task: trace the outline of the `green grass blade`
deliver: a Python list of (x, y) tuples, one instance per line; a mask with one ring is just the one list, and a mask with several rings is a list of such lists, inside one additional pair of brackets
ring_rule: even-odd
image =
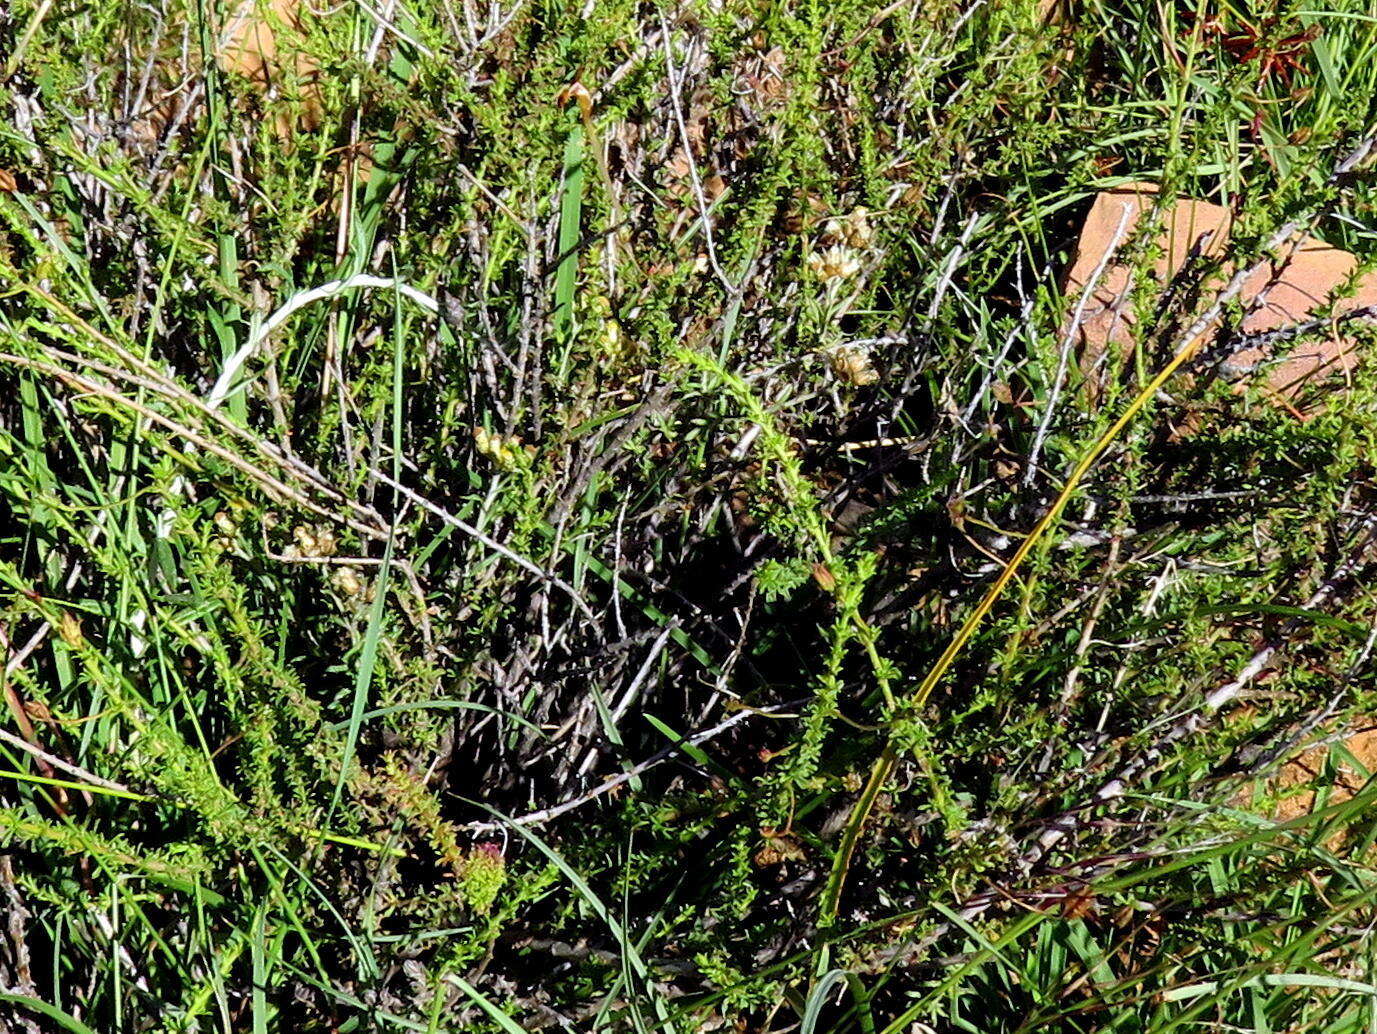
[(448, 974), (444, 979), (459, 989), (484, 1011), (506, 1034), (527, 1034), (527, 1030), (519, 1025), (498, 1006), (461, 977), (455, 974)]

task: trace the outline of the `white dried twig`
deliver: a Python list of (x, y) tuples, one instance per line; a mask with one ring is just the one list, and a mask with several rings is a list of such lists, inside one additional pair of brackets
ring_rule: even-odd
[(394, 278), (380, 277), (368, 274), (358, 274), (344, 279), (331, 281), (292, 296), (258, 327), (250, 331), (247, 341), (230, 357), (206, 399), (206, 407), (214, 409), (232, 393), (242, 387), (242, 383), (235, 385), (234, 380), (243, 366), (256, 352), (264, 340), (288, 318), (298, 310), (314, 302), (328, 299), (350, 290), (366, 288), (395, 290), (431, 313), (438, 313), (439, 307), (436, 299)]
[(662, 12), (660, 17), (663, 48), (667, 72), (671, 106), (684, 150), (692, 189), (699, 209), (708, 261), (715, 275), (729, 296), (737, 295), (739, 289), (733, 285), (718, 261), (712, 228), (710, 208), (704, 193), (680, 100), (683, 77), (674, 67), (671, 46), (671, 34)]
[(1084, 311), (1100, 280), (1113, 258), (1127, 226), (1132, 210), (1131, 203), (1124, 201), (1123, 212), (1114, 234), (1081, 294), (1063, 339), (1053, 386), (1032, 446), (1022, 481), (1025, 486), (1030, 485), (1036, 476), (1039, 456), (1049, 432), (1051, 423), (1063, 388), (1072, 345), (1077, 331), (1084, 317)]
[(125, 794), (134, 794), (129, 788), (117, 782), (103, 778), (63, 759), (5, 730), (0, 727), (0, 741), (29, 754), (84, 783)]

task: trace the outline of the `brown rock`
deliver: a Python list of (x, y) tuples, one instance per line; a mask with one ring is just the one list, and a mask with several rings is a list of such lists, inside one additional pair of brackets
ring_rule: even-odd
[[(223, 70), (244, 76), (261, 92), (266, 93), (275, 88), (285, 74), (289, 71), (299, 84), (300, 109), (296, 121), (308, 131), (319, 125), (322, 112), (321, 93), (318, 81), (319, 67), (312, 58), (299, 52), (286, 52), (279, 46), (279, 38), (286, 31), (299, 32), (301, 28), (299, 17), (300, 0), (240, 0), (232, 8), (221, 35), (216, 55), (218, 63)], [(284, 137), (290, 135), (295, 127), (283, 115), (277, 118), (278, 134)]]
[[(1117, 259), (1142, 217), (1158, 202), (1157, 186), (1147, 183), (1132, 183), (1098, 195), (1086, 219), (1063, 288), (1080, 352), (1082, 369), (1090, 379), (1092, 393), (1097, 395), (1095, 371), (1111, 343), (1126, 353), (1131, 349), (1134, 317), (1129, 296), (1131, 269)], [(1358, 262), (1352, 255), (1309, 236), (1300, 236), (1248, 278), (1239, 297), (1248, 312), (1241, 329), (1247, 335), (1288, 328), (1313, 316), (1349, 278)], [(1293, 397), (1305, 383), (1321, 376), (1352, 371), (1356, 361), (1353, 338), (1337, 332), (1327, 340), (1309, 339), (1290, 349), (1284, 341), (1276, 347), (1276, 362), (1270, 348), (1253, 348), (1228, 357), (1219, 370), (1227, 377), (1242, 377), (1258, 372), (1281, 401)], [(1162, 252), (1153, 269), (1158, 281), (1165, 285), (1194, 254), (1221, 256), (1227, 247), (1232, 220), (1227, 208), (1201, 201), (1181, 199), (1167, 204), (1161, 214), (1158, 241)], [(1377, 305), (1377, 272), (1361, 277), (1356, 293), (1336, 306), (1339, 312)]]
[(1037, 10), (1039, 19), (1044, 25), (1060, 24), (1070, 20), (1072, 0), (1037, 0)]
[[(1278, 769), (1258, 781), (1243, 785), (1229, 800), (1231, 807), (1264, 815), (1279, 823), (1295, 822), (1304, 828), (1304, 820), (1319, 808), (1340, 805), (1351, 800), (1365, 789), (1369, 779), (1377, 770), (1377, 729), (1368, 718), (1358, 718), (1346, 727), (1331, 728), (1318, 744), (1301, 749), (1284, 760)], [(1341, 823), (1338, 829), (1324, 839), (1330, 851), (1343, 852), (1349, 832)], [(1234, 716), (1248, 714), (1248, 708), (1242, 708)]]
[[(1316, 787), (1320, 782), (1331, 753), (1330, 746), (1317, 746), (1307, 750), (1283, 764), (1273, 783), (1273, 792), (1279, 797), (1275, 813), (1278, 821), (1288, 821), (1311, 813), (1316, 803)], [(1377, 771), (1377, 728), (1361, 727), (1350, 732), (1340, 741), (1348, 755), (1357, 762), (1357, 767), (1342, 753), (1334, 758), (1335, 778), (1326, 800), (1329, 805), (1339, 804), (1350, 799), (1362, 790), (1370, 774)]]

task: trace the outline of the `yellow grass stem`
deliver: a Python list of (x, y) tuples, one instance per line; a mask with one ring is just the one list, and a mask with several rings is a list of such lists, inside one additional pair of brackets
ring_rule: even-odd
[[(910, 712), (916, 712), (923, 706), (1037, 544), (1062, 514), (1086, 473), (1155, 394), (1194, 353), (1203, 333), (1203, 328), (1190, 336), (1169, 362), (1139, 391), (1122, 413), (1084, 454), (1071, 471), (1053, 504), (1026, 537), (906, 703)], [(819, 907), (819, 923), (825, 927), (835, 920), (840, 898), (857, 843), (875, 802), (897, 760), (897, 751), (891, 739), (876, 761), (843, 833)]]

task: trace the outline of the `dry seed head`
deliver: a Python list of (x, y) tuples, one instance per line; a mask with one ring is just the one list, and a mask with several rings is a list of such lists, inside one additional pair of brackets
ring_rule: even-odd
[(59, 622), (59, 634), (64, 643), (70, 648), (74, 650), (80, 649), (84, 641), (79, 619), (69, 612), (64, 611)]
[(855, 248), (863, 250), (870, 247), (874, 241), (874, 231), (868, 219), (869, 212), (863, 207), (858, 207), (846, 221), (845, 236), (846, 242)]
[(863, 251), (869, 248), (874, 240), (874, 232), (869, 220), (870, 212), (862, 205), (848, 215), (831, 219), (826, 223), (823, 238), (827, 243), (844, 245), (857, 251)]
[(811, 573), (818, 586), (825, 592), (833, 592), (836, 588), (836, 577), (826, 564), (816, 561), (812, 566)]
[(832, 246), (821, 252), (815, 252), (809, 256), (808, 263), (812, 272), (825, 282), (829, 282), (851, 278), (860, 271), (861, 263), (856, 253), (846, 246), (838, 244)]
[(619, 322), (614, 318), (608, 317), (602, 323), (601, 350), (604, 357), (610, 361), (618, 361), (635, 351), (633, 343), (628, 339)]
[(219, 548), (225, 551), (230, 551), (234, 548), (239, 531), (239, 524), (228, 511), (220, 510), (212, 517), (212, 522), (216, 530), (214, 541)]
[(839, 378), (854, 386), (862, 387), (875, 383), (879, 380), (879, 374), (874, 368), (869, 350), (862, 345), (848, 344), (835, 345), (825, 350), (829, 364), (834, 374)]
[(337, 541), (332, 531), (324, 527), (309, 527), (305, 525), (297, 525), (293, 531), (298, 555), (305, 558), (317, 559), (333, 556), (337, 549)]
[(348, 597), (356, 597), (364, 591), (364, 584), (356, 568), (346, 565), (335, 568), (331, 577), (332, 586), (342, 595)]
[(473, 431), (475, 446), (478, 452), (488, 458), (500, 469), (509, 470), (519, 466), (535, 454), (534, 447), (523, 447), (519, 435), (506, 438), (492, 433), (482, 426), (474, 426)]

